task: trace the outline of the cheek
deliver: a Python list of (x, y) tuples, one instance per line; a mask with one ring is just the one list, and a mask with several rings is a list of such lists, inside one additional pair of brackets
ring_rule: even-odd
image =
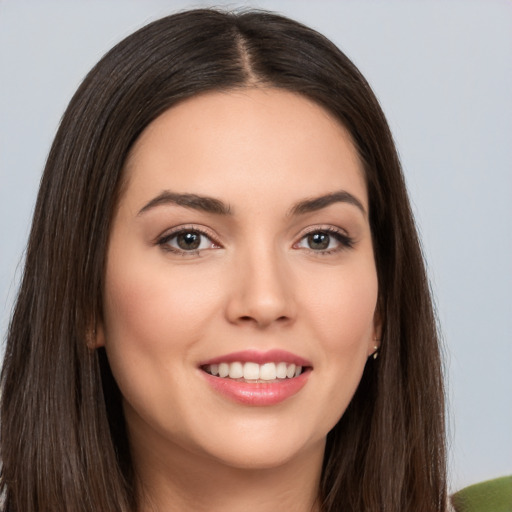
[(134, 263), (112, 269), (107, 276), (105, 315), (108, 339), (114, 340), (120, 334), (125, 338), (170, 346), (185, 342), (190, 334), (201, 327), (200, 320), (208, 316), (215, 300), (215, 295), (211, 287), (207, 290), (201, 289), (201, 275), (193, 272), (172, 272), (164, 265), (150, 265), (141, 268)]
[(203, 337), (212, 316), (218, 309), (216, 302), (218, 294), (214, 283), (205, 290), (204, 283), (204, 271), (193, 272), (186, 264), (171, 271), (165, 258), (147, 258), (147, 264), (140, 264), (144, 260), (140, 254), (134, 258), (115, 258), (116, 264), (107, 268), (104, 313), (105, 347), (112, 372), (125, 399), (125, 406), (147, 420), (152, 421), (156, 404), (169, 403), (169, 393), (175, 397), (187, 393), (183, 388), (188, 381), (184, 371), (193, 356), (193, 345)]
[[(375, 311), (378, 292), (377, 278), (373, 262), (368, 262), (368, 264), (341, 268), (336, 271), (316, 276), (315, 280), (302, 283), (302, 300), (304, 305), (303, 310), (308, 312), (311, 322), (319, 336), (326, 350), (333, 355), (360, 350), (366, 351), (368, 341), (373, 341)], [(315, 286), (311, 286), (313, 281)]]
[(367, 261), (334, 269), (324, 274), (318, 272), (314, 281), (315, 287), (308, 286), (302, 281), (303, 310), (309, 317), (309, 327), (312, 331), (319, 349), (316, 367), (319, 385), (325, 392), (322, 404), (324, 427), (326, 432), (332, 428), (343, 414), (353, 396), (362, 376), (370, 348), (374, 345), (375, 327), (374, 321), (378, 290), (377, 278), (373, 259)]
[(140, 264), (143, 259), (141, 255), (137, 258), (116, 258), (116, 264), (107, 269), (104, 312), (105, 344), (111, 368), (124, 395), (140, 393), (140, 389), (148, 390), (155, 380), (179, 381), (182, 363), (191, 357), (191, 348), (204, 334), (212, 315), (217, 311), (215, 285), (204, 288), (204, 277), (200, 271), (192, 272), (186, 265), (170, 270), (168, 262), (162, 257), (146, 260), (147, 264)]

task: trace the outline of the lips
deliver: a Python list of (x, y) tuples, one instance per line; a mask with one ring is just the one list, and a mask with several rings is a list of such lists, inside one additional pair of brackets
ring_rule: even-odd
[(298, 366), (311, 366), (311, 363), (306, 359), (284, 350), (275, 349), (263, 352), (254, 350), (248, 350), (231, 353), (210, 359), (201, 363), (200, 366), (204, 366), (213, 364), (228, 363), (239, 361), (242, 362), (254, 362), (260, 364), (271, 362), (283, 362), (291, 364), (292, 363)]
[(200, 368), (206, 381), (214, 391), (233, 401), (246, 405), (261, 406), (269, 406), (278, 404), (290, 398), (300, 391), (306, 383), (312, 370), (311, 362), (294, 354), (280, 350), (273, 350), (265, 352), (253, 351), (251, 350), (227, 354), (202, 362)]

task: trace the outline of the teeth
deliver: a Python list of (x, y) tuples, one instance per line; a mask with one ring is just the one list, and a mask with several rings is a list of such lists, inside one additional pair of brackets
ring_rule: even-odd
[(248, 362), (244, 364), (243, 376), (245, 380), (258, 380), (259, 378), (260, 372), (260, 368), (258, 364), (252, 362)]
[(229, 378), (234, 379), (242, 378), (244, 376), (244, 372), (242, 364), (239, 362), (233, 362), (229, 367)]
[(229, 374), (229, 367), (230, 365), (226, 363), (220, 363), (219, 366), (219, 377), (227, 377)]
[(302, 372), (302, 366), (297, 366), (294, 364), (288, 364), (284, 362), (275, 363), (271, 362), (260, 365), (253, 362), (240, 363), (242, 362), (234, 362), (232, 363), (224, 363), (208, 365), (204, 369), (212, 375), (224, 378), (228, 377), (232, 379), (243, 379), (249, 381), (272, 381), (277, 379), (281, 379), (298, 377)]
[(283, 379), (286, 378), (287, 372), (287, 367), (286, 363), (280, 362), (282, 363), (278, 363), (276, 367), (276, 374), (277, 378)]
[(264, 363), (260, 368), (260, 379), (263, 380), (275, 380), (276, 378), (276, 367), (275, 363)]

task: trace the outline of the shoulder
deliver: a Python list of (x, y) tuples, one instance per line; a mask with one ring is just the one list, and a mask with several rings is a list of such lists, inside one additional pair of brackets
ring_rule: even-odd
[(504, 477), (475, 484), (465, 488), (454, 494), (451, 498), (454, 512), (512, 512), (512, 475)]

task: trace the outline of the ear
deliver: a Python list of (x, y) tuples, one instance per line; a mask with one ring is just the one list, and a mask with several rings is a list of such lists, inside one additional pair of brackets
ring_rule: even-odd
[(86, 342), (87, 346), (90, 350), (94, 350), (105, 345), (105, 338), (103, 325), (100, 321), (96, 326), (89, 329), (86, 334)]
[(373, 326), (373, 331), (372, 336), (368, 344), (368, 351), (367, 353), (368, 357), (372, 356), (376, 358), (381, 345), (382, 331), (382, 317), (380, 312), (380, 308), (378, 305), (374, 313)]

